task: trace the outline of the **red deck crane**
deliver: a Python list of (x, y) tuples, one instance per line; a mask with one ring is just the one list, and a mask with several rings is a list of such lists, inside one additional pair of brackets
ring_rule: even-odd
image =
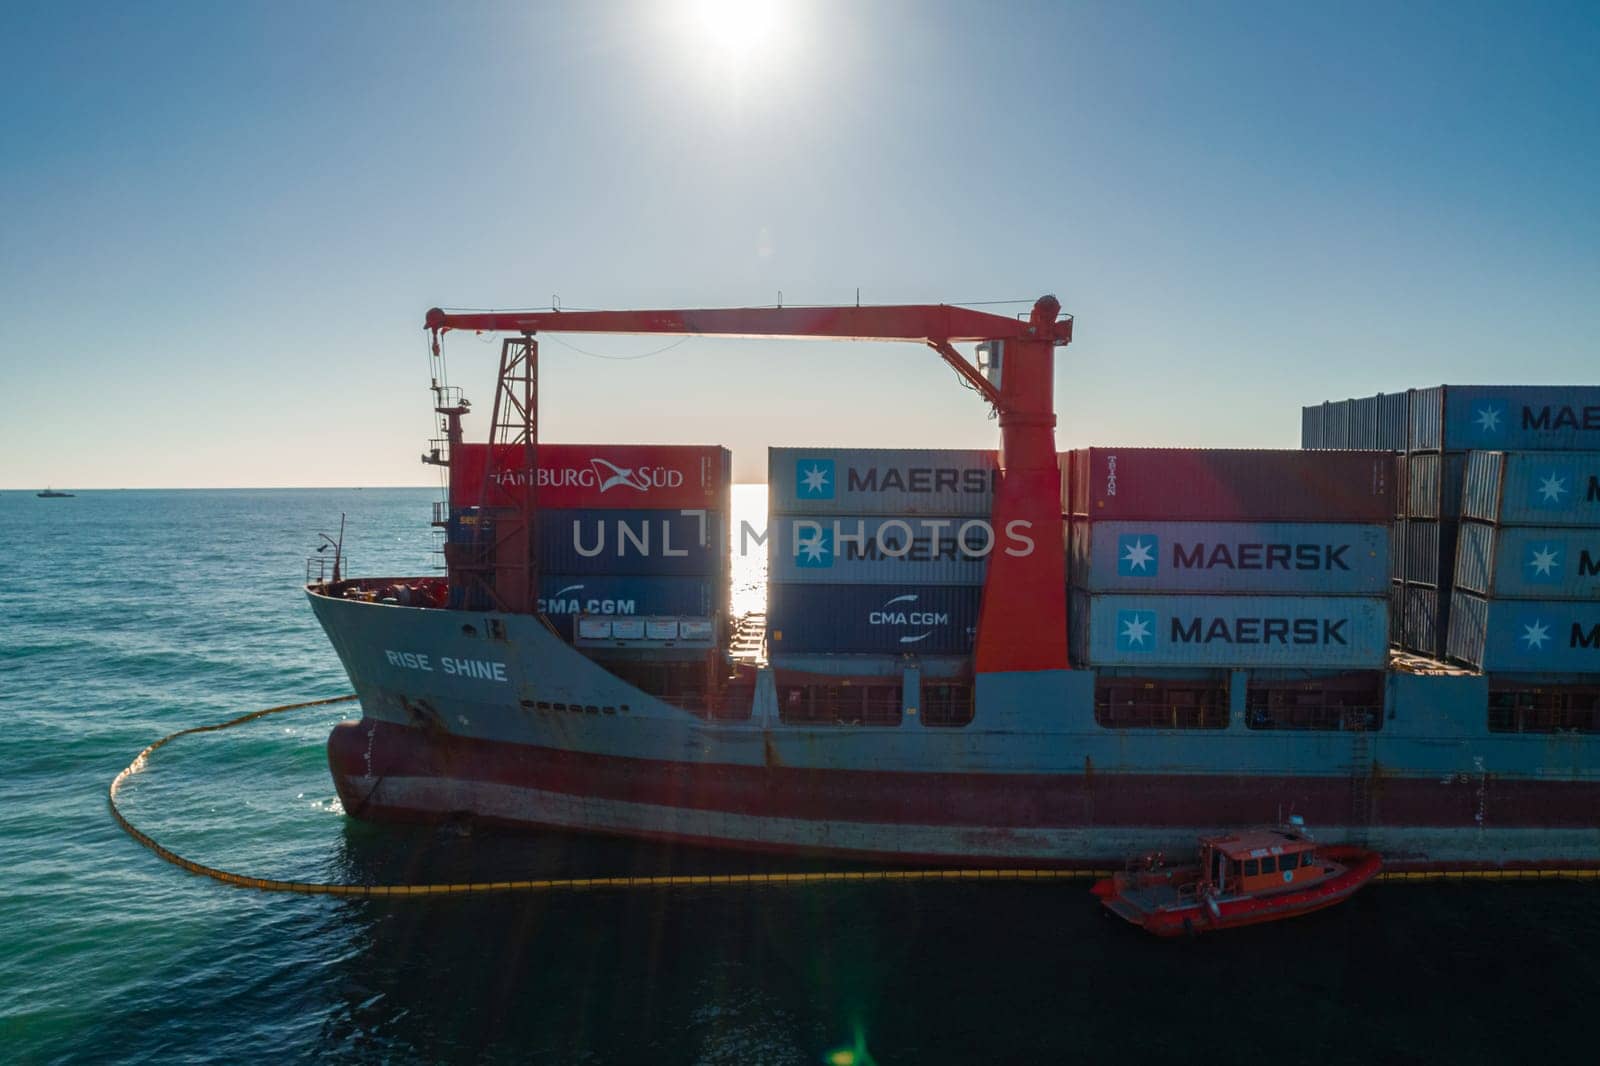
[[(997, 545), (989, 560), (976, 638), (975, 669), (978, 673), (1067, 669), (1067, 621), (1060, 473), (1054, 437), (1053, 381), (1055, 348), (1071, 342), (1073, 324), (1054, 296), (1043, 296), (1024, 320), (948, 305), (913, 305), (665, 310), (450, 313), (432, 308), (424, 319), (437, 354), (442, 334), (451, 330), (519, 334), (504, 344), (491, 428), (490, 445), (518, 445), (525, 449), (526, 469), (537, 469), (537, 333), (672, 334), (736, 337), (908, 341), (929, 345), (995, 408), (1001, 429), (1001, 474), (992, 513)], [(500, 540), (495, 586), (505, 610), (530, 611), (537, 599), (536, 546), (533, 541), (535, 499), (531, 494)], [(953, 347), (954, 342), (999, 342), (1001, 357), (998, 388)], [(1033, 544), (1032, 550), (997, 546), (1016, 533)]]

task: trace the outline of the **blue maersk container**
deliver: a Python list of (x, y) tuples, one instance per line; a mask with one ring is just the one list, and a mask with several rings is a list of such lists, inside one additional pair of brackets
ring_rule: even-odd
[(986, 518), (917, 516), (893, 517), (771, 515), (768, 521), (768, 581), (834, 584), (982, 585), (990, 552), (1007, 545), (1003, 534), (996, 545)]
[(572, 640), (575, 619), (580, 614), (628, 616), (671, 616), (714, 617), (722, 612), (718, 582), (712, 577), (666, 577), (580, 574), (558, 575), (541, 573), (539, 608), (563, 637)]
[(1468, 458), (1463, 499), (1463, 516), (1504, 525), (1561, 526), (1600, 526), (1600, 452), (1511, 452), (1487, 451), (1472, 453)]
[(1563, 527), (1503, 527), (1469, 521), (1462, 526), (1456, 558), (1455, 587), (1492, 598), (1533, 599), (1600, 599), (1600, 529)]
[(769, 513), (813, 515), (937, 515), (990, 516), (998, 475), (998, 453), (987, 450), (901, 449), (858, 449), (775, 447), (769, 449)]
[(1390, 578), (1390, 527), (1384, 524), (1074, 521), (1069, 538), (1069, 571), (1072, 585), (1091, 591), (1307, 594), (1385, 596)]
[(585, 575), (621, 574), (651, 576), (722, 576), (724, 581), (729, 568), (727, 517), (723, 512), (690, 510), (552, 509), (539, 512), (539, 560), (542, 573)]
[(768, 652), (775, 660), (782, 656), (825, 653), (844, 654), (871, 654), (966, 655), (972, 650), (982, 592), (980, 587), (935, 585), (852, 585), (773, 582), (768, 586)]
[(1600, 449), (1600, 386), (1443, 386), (1413, 391), (1411, 403), (1409, 445), (1411, 451), (1462, 451), (1478, 449), (1583, 451)]
[(1092, 594), (1074, 592), (1070, 620), (1071, 650), (1076, 662), (1095, 666), (1139, 668), (1198, 667), (1292, 667), (1314, 669), (1382, 669), (1387, 662), (1389, 605), (1386, 597), (1322, 596), (1223, 596)]
[(1451, 615), (1448, 646), (1450, 657), (1487, 672), (1554, 674), (1600, 674), (1600, 600), (1565, 601), (1490, 600), (1465, 592), (1456, 592)]

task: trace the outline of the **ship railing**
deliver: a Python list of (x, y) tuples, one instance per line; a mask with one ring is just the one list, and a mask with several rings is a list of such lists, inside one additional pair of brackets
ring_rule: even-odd
[[(332, 556), (325, 554), (315, 554), (305, 558), (305, 584), (309, 586), (314, 585), (325, 585), (334, 580), (335, 560)], [(340, 576), (348, 572), (350, 561), (348, 555), (341, 555), (338, 560)]]
[(454, 409), (457, 410), (464, 409), (468, 406), (464, 400), (462, 387), (452, 386), (436, 386), (434, 387), (435, 399), (435, 408), (440, 414)]
[(432, 502), (432, 515), (431, 524), (435, 526), (443, 526), (447, 524), (450, 518), (450, 506), (448, 500), (437, 500)]

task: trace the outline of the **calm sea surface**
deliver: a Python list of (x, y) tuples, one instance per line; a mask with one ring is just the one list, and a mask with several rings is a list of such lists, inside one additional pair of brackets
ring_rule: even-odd
[[(106, 813), (105, 786), (143, 745), (167, 732), (271, 705), (344, 693), (348, 683), (300, 593), (304, 556), (348, 512), (347, 546), (357, 573), (425, 573), (430, 565), (427, 489), (197, 492), (87, 492), (67, 501), (0, 492), (0, 534), (7, 560), (0, 638), (0, 1061), (485, 1061), (711, 1063), (1176, 1061), (1493, 1062), (1593, 1054), (1600, 1045), (1600, 895), (1591, 884), (1376, 886), (1342, 907), (1295, 922), (1188, 942), (1160, 943), (1104, 917), (1082, 884), (753, 889), (495, 897), (392, 903), (272, 896), (221, 886), (165, 864), (123, 835)], [(766, 860), (551, 834), (514, 834), (464, 826), (405, 830), (354, 823), (340, 811), (323, 759), (325, 733), (350, 707), (337, 705), (175, 743), (124, 792), (129, 817), (173, 848), (209, 864), (277, 878), (425, 880), (766, 869)], [(735, 581), (758, 604), (761, 569), (752, 563)], [(761, 489), (738, 501), (759, 522)]]

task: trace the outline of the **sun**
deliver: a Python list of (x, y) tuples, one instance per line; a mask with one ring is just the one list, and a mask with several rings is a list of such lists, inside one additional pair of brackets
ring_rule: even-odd
[(692, 0), (693, 32), (703, 40), (707, 46), (725, 59), (743, 61), (761, 58), (775, 46), (782, 23), (780, 4), (775, 0)]

